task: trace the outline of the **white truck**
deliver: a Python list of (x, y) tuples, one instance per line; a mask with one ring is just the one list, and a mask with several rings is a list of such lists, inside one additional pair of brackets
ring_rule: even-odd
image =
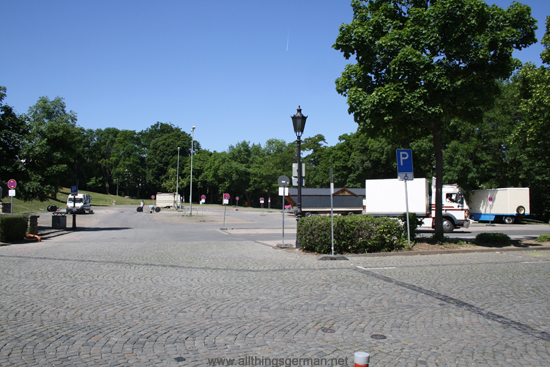
[(530, 192), (529, 188), (495, 188), (497, 189), (474, 190), (469, 197), (470, 211), (470, 218), (477, 221), (496, 221), (511, 224), (517, 222), (520, 217), (526, 215), (530, 215)]
[(179, 206), (180, 204), (180, 195), (175, 193), (157, 193), (156, 196), (156, 207), (161, 208), (175, 208)]
[[(376, 179), (374, 180), (366, 180), (365, 187), (365, 198), (363, 202), (363, 213), (378, 216), (396, 217), (406, 213), (405, 181), (401, 181), (397, 179)], [(468, 205), (465, 200), (463, 190), (456, 184), (443, 185), (443, 205), (442, 210), (443, 230), (447, 233), (451, 232), (458, 227), (468, 228), (470, 225)], [(433, 228), (435, 224), (435, 194), (430, 196), (428, 179), (423, 178), (416, 178), (411, 181), (407, 181), (408, 204), (410, 213), (414, 213), (419, 219), (423, 219), (423, 226)], [(435, 177), (432, 186), (432, 193), (435, 193)]]
[(72, 194), (67, 197), (66, 210), (66, 214), (73, 213), (79, 213), (83, 214), (88, 213), (93, 213), (93, 210), (91, 208), (91, 196), (88, 194), (80, 194), (74, 195)]

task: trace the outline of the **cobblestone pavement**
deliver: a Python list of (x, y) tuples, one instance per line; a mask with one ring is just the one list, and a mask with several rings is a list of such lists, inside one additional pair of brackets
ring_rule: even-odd
[[(347, 261), (318, 261), (316, 256), (289, 250), (279, 250), (254, 242), (203, 242), (135, 243), (86, 241), (87, 232), (82, 232), (82, 241), (63, 241), (61, 237), (38, 243), (19, 244), (0, 247), (0, 366), (209, 366), (214, 362), (208, 358), (234, 358), (233, 364), (265, 365), (267, 360), (294, 366), (292, 358), (341, 358), (346, 366), (353, 366), (353, 353), (361, 350), (371, 354), (371, 366), (550, 366), (550, 251), (475, 253), (420, 256), (352, 257)], [(372, 335), (384, 335), (386, 339), (373, 339)]]

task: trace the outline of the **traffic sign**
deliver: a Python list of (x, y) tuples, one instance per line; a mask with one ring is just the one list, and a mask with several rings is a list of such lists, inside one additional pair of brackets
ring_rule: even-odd
[(205, 195), (201, 195), (201, 200), (205, 200), (206, 198), (206, 196)]
[(236, 198), (237, 202), (239, 199), (238, 195)]
[(493, 205), (493, 199), (494, 201), (493, 197), (489, 196), (488, 201), (489, 201), (488, 205), (491, 206)]
[(262, 196), (260, 199), (260, 203), (263, 204), (264, 203), (264, 199)]
[(17, 184), (17, 183), (14, 179), (10, 179), (7, 184), (9, 189), (13, 189), (12, 190), (16, 188)]
[(152, 199), (154, 200), (155, 199), (155, 195), (152, 195), (151, 198)]
[(71, 195), (78, 195), (78, 186), (74, 185), (72, 185), (71, 188)]
[(413, 170), (412, 151), (411, 149), (396, 149), (397, 162), (397, 166), (398, 176), (399, 180), (413, 180), (414, 178)]
[(278, 178), (278, 182), (279, 186), (289, 186), (290, 182), (289, 178), (287, 176), (283, 175)]

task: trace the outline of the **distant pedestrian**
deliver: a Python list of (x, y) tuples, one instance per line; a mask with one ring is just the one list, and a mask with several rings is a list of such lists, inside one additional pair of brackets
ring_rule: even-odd
[(142, 213), (143, 212), (144, 206), (144, 201), (141, 201), (140, 205), (141, 209)]
[(154, 205), (149, 205), (150, 211), (150, 213), (153, 213), (154, 209)]

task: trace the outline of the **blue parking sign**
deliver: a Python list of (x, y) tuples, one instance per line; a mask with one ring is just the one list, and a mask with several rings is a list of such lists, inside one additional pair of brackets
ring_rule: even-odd
[(397, 166), (398, 176), (399, 180), (413, 180), (414, 178), (413, 170), (412, 151), (411, 149), (396, 149), (397, 162)]
[(78, 193), (78, 186), (74, 185), (72, 185), (71, 188), (71, 195), (77, 195)]

